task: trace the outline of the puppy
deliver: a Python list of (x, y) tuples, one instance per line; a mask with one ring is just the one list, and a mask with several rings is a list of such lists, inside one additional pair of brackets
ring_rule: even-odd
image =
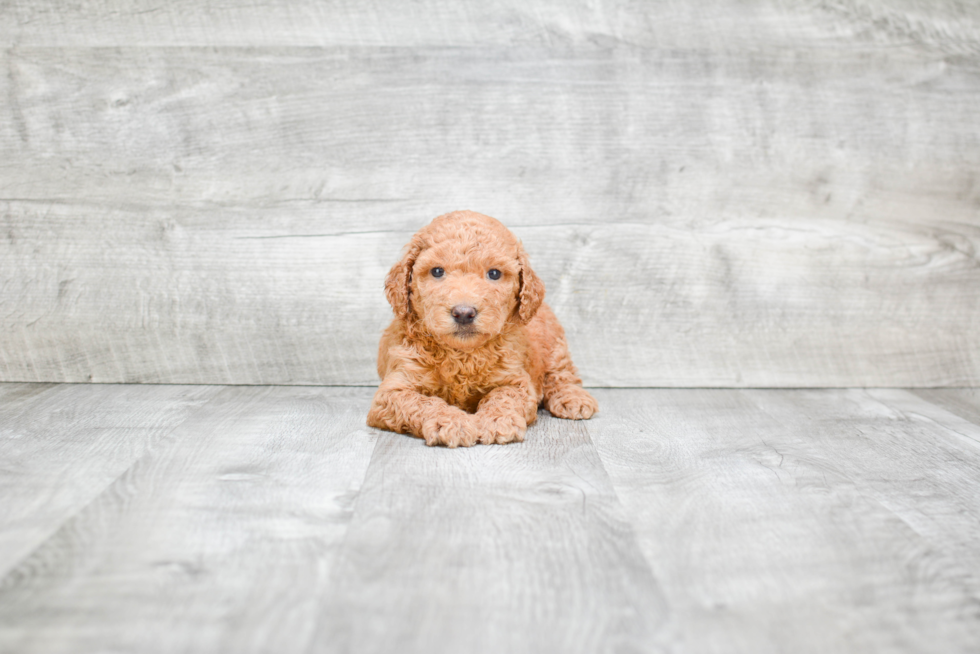
[(382, 380), (367, 417), (369, 426), (422, 437), (428, 445), (461, 446), (522, 441), (528, 425), (534, 423), (540, 404), (557, 418), (588, 419), (599, 409), (596, 401), (583, 387), (571, 359), (561, 325), (544, 301), (545, 286), (531, 268), (521, 243), (496, 219), (469, 211), (458, 211), (437, 217), (413, 236), (402, 259), (392, 267), (385, 281), (385, 294), (396, 316), (379, 341), (378, 371)]

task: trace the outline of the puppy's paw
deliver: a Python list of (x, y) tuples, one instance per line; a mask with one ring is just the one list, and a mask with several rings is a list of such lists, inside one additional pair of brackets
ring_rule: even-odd
[(598, 403), (588, 392), (578, 385), (569, 384), (558, 388), (553, 394), (546, 399), (545, 405), (551, 414), (559, 418), (577, 420), (591, 418), (598, 410)]
[(422, 435), (427, 445), (432, 446), (443, 445), (450, 448), (471, 446), (477, 443), (479, 433), (471, 416), (466, 414), (453, 412), (438, 415), (425, 421), (422, 426)]
[(479, 441), (484, 444), (503, 444), (523, 441), (527, 427), (526, 420), (520, 415), (505, 415), (503, 416), (480, 416), (479, 423), (480, 432)]

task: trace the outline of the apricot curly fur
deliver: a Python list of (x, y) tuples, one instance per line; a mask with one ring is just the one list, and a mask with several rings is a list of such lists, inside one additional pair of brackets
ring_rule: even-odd
[[(459, 211), (439, 216), (412, 237), (400, 261), (392, 267), (385, 280), (385, 294), (396, 316), (381, 337), (377, 369), (382, 380), (368, 415), (368, 425), (423, 438), (428, 445), (460, 446), (523, 441), (527, 427), (535, 422), (539, 405), (559, 418), (588, 419), (599, 409), (595, 399), (584, 390), (569, 353), (563, 329), (544, 300), (544, 284), (531, 268), (523, 245), (497, 220), (474, 212)], [(471, 324), (459, 323), (453, 316), (453, 307), (470, 307), (477, 312)], [(487, 275), (490, 270), (500, 271), (499, 279)]]

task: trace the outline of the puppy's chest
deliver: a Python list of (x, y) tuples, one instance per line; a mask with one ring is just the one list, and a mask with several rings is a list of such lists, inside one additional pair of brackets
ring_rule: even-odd
[(501, 384), (500, 376), (493, 362), (475, 362), (463, 360), (443, 361), (434, 367), (430, 378), (433, 394), (442, 398), (447, 402), (470, 412), (474, 412), (485, 395)]

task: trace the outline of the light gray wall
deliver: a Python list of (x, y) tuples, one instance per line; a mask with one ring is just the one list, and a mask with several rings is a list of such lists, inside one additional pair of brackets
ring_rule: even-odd
[(0, 99), (0, 381), (372, 384), (378, 335), (391, 315), (381, 291), (383, 276), (413, 231), (437, 214), (464, 207), (499, 217), (524, 240), (588, 384), (622, 386), (933, 386), (980, 385), (980, 3), (918, 0), (607, 2), (257, 2), (239, 10), (214, 2), (25, 2), (0, 2)]

